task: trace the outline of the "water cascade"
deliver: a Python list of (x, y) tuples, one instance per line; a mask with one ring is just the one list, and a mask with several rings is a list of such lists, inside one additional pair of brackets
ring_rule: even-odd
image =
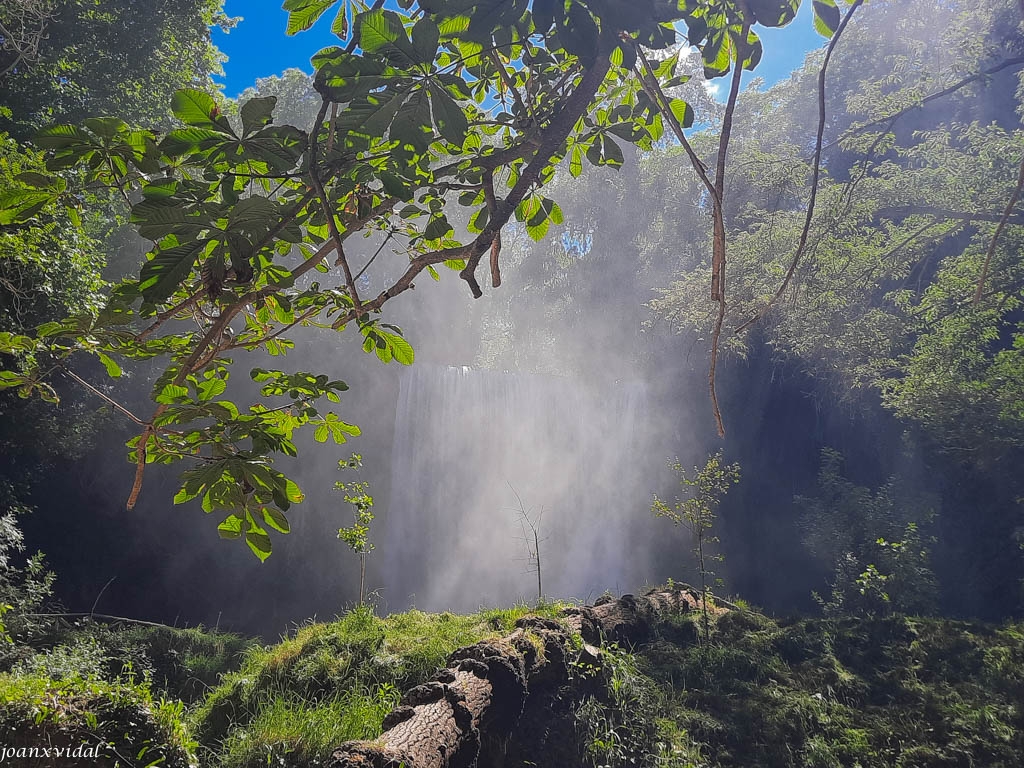
[(562, 377), (416, 364), (403, 373), (397, 403), (388, 510), (379, 522), (377, 565), (383, 594), (391, 611), (412, 604), (427, 610), (464, 610), (536, 597), (536, 584), (519, 515), (517, 492), (533, 520), (543, 510), (540, 528), (544, 595), (593, 597), (609, 587), (635, 588), (647, 578), (650, 539), (666, 532), (661, 521), (654, 525), (648, 510), (651, 490), (664, 471), (664, 455), (649, 439), (660, 432), (645, 384), (641, 381), (585, 382)]

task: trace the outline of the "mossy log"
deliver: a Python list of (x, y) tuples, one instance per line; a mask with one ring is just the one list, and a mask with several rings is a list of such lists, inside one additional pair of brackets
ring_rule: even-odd
[(699, 606), (700, 593), (688, 587), (672, 590), (653, 590), (638, 598), (631, 595), (599, 600), (593, 606), (565, 609), (561, 621), (529, 616), (519, 619), (513, 632), (499, 640), (480, 643), (454, 651), (447, 666), (433, 680), (408, 691), (397, 708), (384, 719), (382, 735), (377, 740), (346, 742), (333, 753), (329, 768), (468, 768), (475, 764), (501, 764), (498, 755), (507, 752), (507, 737), (514, 731), (550, 730), (555, 725), (548, 712), (552, 699), (573, 680), (573, 662), (600, 664), (601, 646), (609, 643), (630, 646), (649, 640), (660, 617), (693, 611)]

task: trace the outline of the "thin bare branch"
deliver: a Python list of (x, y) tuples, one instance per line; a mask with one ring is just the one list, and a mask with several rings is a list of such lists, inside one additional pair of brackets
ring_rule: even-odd
[(60, 369), (70, 378), (96, 396), (140, 426), (147, 426), (145, 422), (125, 407), (97, 388), (88, 382), (73, 371), (60, 365)]
[(317, 162), (317, 136), (327, 113), (329, 103), (325, 98), (309, 137), (309, 173), (311, 181), (319, 199), (336, 252), (344, 273), (347, 287), (354, 305), (358, 310), (361, 303), (351, 271), (343, 247), (343, 241), (322, 182), (320, 178)]
[(1024, 55), (1008, 59), (979, 72), (969, 76), (946, 88), (922, 98), (919, 102), (903, 108), (887, 116), (873, 120), (863, 125), (849, 129), (832, 141), (824, 145), (824, 149), (830, 149), (847, 139), (885, 123), (892, 123), (915, 109), (919, 109), (931, 102), (952, 94), (974, 82), (1009, 68), (1024, 66)]
[(998, 241), (1019, 199), (1024, 188), (1024, 158), (1022, 158), (1017, 183), (1015, 189), (989, 244), (981, 275), (979, 279), (973, 301), (975, 305), (981, 301), (984, 286), (988, 277), (991, 261), (996, 249)]
[(734, 333), (740, 333), (761, 320), (782, 295), (790, 284), (806, 248), (815, 210), (823, 149), (823, 141), (826, 119), (826, 79), (828, 67), (837, 44), (857, 9), (863, 4), (864, 0), (855, 0), (841, 21), (829, 44), (818, 78), (817, 92), (819, 113), (809, 201), (804, 223), (798, 244), (784, 279), (779, 287), (763, 308), (755, 315), (736, 328)]

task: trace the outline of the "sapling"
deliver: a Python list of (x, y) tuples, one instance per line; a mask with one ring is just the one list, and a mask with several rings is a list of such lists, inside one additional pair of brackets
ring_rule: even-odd
[[(374, 518), (373, 510), (374, 498), (368, 494), (369, 483), (365, 481), (354, 481), (350, 482), (336, 481), (334, 488), (344, 493), (344, 501), (353, 506), (353, 522), (351, 526), (338, 528), (338, 537), (360, 557), (359, 606), (365, 603), (365, 575), (366, 557), (375, 547), (369, 540), (370, 525)], [(339, 460), (339, 469), (355, 469), (362, 466), (362, 456), (354, 452), (348, 460)]]
[[(730, 486), (740, 481), (740, 464), (724, 464), (721, 450), (709, 457), (704, 467), (694, 467), (691, 475), (677, 458), (668, 465), (677, 475), (686, 493), (685, 499), (676, 498), (671, 507), (655, 494), (651, 510), (656, 516), (669, 518), (675, 525), (684, 525), (696, 539), (695, 555), (701, 582), (701, 592), (703, 631), (705, 644), (709, 641), (708, 589), (708, 577), (715, 575), (707, 566), (707, 548), (719, 542), (711, 533), (716, 517), (716, 511), (721, 499), (728, 491)], [(722, 560), (722, 555), (715, 555), (715, 559)]]
[(523, 534), (521, 540), (526, 544), (530, 570), (536, 573), (537, 579), (537, 595), (538, 603), (543, 601), (542, 570), (540, 545), (543, 540), (540, 534), (544, 511), (542, 507), (535, 518), (531, 518), (520, 496), (513, 486), (509, 483), (510, 488), (516, 497), (518, 505), (517, 515)]

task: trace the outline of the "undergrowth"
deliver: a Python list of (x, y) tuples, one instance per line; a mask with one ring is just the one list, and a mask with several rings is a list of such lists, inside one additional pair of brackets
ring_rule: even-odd
[[(606, 647), (596, 660), (582, 645), (569, 673), (582, 685), (560, 705), (575, 728), (577, 751), (587, 768), (1015, 768), (1024, 763), (1024, 625), (999, 628), (945, 620), (892, 616), (774, 621), (736, 602), (715, 610), (707, 643), (694, 612), (661, 617), (651, 640), (637, 648)], [(275, 645), (242, 647), (242, 640), (227, 636), (86, 628), (44, 653), (37, 653), (0, 678), (0, 743), (19, 744), (35, 738), (62, 745), (100, 739), (114, 745), (124, 765), (184, 766), (195, 759), (208, 768), (313, 768), (344, 741), (375, 738), (403, 691), (432, 677), (456, 648), (511, 633), (517, 620), (528, 613), (557, 618), (564, 605), (545, 603), (464, 616), (413, 611), (381, 618), (361, 607), (330, 623), (304, 625)]]
[(199, 739), (206, 747), (204, 758), (211, 764), (229, 768), (272, 765), (285, 766), (315, 766), (343, 741), (377, 737), (385, 715), (396, 705), (401, 692), (428, 679), (444, 666), (449, 655), (459, 647), (510, 633), (517, 619), (532, 613), (556, 618), (565, 604), (545, 603), (484, 611), (473, 615), (430, 614), (415, 610), (382, 618), (366, 607), (354, 609), (335, 622), (305, 625), (276, 645), (248, 649), (239, 671), (228, 674), (197, 710), (193, 719)]
[[(75, 750), (80, 747), (93, 748), (95, 757), (80, 763), (106, 766), (184, 768), (194, 765), (195, 744), (185, 723), (185, 706), (181, 701), (153, 698), (148, 681), (132, 677), (110, 681), (68, 670), (61, 676), (50, 675), (60, 667), (0, 673), (0, 744), (14, 751), (44, 747)], [(12, 762), (18, 765), (73, 765), (74, 761), (61, 761), (45, 755), (35, 760), (18, 758)], [(57, 663), (66, 665), (68, 653)]]

